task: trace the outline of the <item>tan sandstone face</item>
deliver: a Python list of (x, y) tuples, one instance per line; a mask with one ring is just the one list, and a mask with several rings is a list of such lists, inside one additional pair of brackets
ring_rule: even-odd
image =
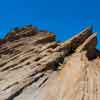
[(9, 32), (3, 40), (0, 40), (0, 100), (100, 100), (100, 81), (99, 83), (100, 77), (100, 54), (99, 50), (96, 49), (97, 40), (96, 33), (93, 33), (91, 28), (87, 28), (78, 34), (74, 36), (70, 39), (66, 41), (62, 42), (56, 42), (54, 34), (50, 32), (46, 31), (40, 31), (35, 27), (29, 25), (22, 28), (18, 28), (13, 30), (14, 31)]

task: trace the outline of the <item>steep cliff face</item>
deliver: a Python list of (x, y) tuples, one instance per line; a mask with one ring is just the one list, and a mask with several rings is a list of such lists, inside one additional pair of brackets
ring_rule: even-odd
[(34, 27), (30, 25), (22, 28), (15, 28), (13, 31), (9, 32), (3, 40), (0, 40), (0, 100), (100, 100), (100, 54), (99, 50), (96, 49), (97, 41), (97, 33), (92, 32), (92, 29), (89, 27), (85, 29), (81, 32), (70, 39), (64, 42), (59, 42), (61, 43), (56, 42), (54, 34), (50, 32), (46, 31), (41, 31), (35, 27)]

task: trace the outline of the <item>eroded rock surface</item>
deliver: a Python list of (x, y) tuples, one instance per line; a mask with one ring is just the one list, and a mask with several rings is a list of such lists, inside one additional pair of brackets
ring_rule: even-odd
[(35, 27), (29, 25), (22, 28), (16, 28), (12, 31), (7, 34), (3, 40), (0, 40), (0, 100), (100, 100), (100, 54), (99, 50), (96, 49), (97, 41), (97, 34), (93, 32), (92, 31), (91, 27), (88, 27), (78, 34), (74, 36), (70, 39), (64, 42), (59, 42), (61, 43), (56, 42), (54, 34), (50, 32), (46, 31), (41, 31)]

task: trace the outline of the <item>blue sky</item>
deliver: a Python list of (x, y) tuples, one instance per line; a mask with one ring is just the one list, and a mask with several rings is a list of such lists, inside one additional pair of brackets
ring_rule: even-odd
[[(26, 25), (28, 24), (32, 24), (41, 28), (42, 29), (46, 29), (50, 31), (55, 33), (57, 36), (57, 40), (59, 40), (63, 41), (71, 37), (75, 34), (76, 34), (85, 27), (92, 25), (94, 26), (94, 31), (96, 31), (99, 33), (98, 36), (98, 40), (100, 40), (100, 0), (1, 0), (0, 3), (0, 37), (4, 37), (6, 33), (12, 29), (13, 27)], [(98, 48), (100, 48), (100, 44), (99, 42)]]

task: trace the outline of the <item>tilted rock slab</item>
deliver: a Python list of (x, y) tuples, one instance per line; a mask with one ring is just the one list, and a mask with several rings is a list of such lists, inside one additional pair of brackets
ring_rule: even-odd
[(33, 25), (27, 25), (29, 26), (25, 26), (22, 28), (16, 28), (7, 34), (3, 40), (0, 40), (0, 100), (100, 100), (100, 54), (99, 50), (96, 49), (97, 41), (97, 34), (93, 32), (92, 31), (91, 27), (88, 27), (78, 34), (74, 36), (70, 39), (64, 42), (56, 42), (54, 33), (49, 32), (44, 30), (41, 31), (35, 27), (31, 26)]

